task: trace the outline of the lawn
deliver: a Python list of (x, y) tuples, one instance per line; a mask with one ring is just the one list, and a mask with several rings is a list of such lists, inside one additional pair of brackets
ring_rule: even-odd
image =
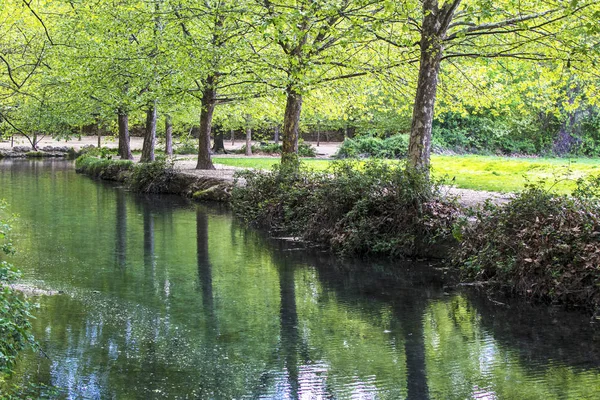
[[(566, 192), (575, 187), (575, 179), (592, 174), (596, 175), (600, 174), (600, 160), (584, 158), (523, 158), (501, 157), (468, 155), (464, 156), (444, 156), (432, 155), (432, 176), (441, 177), (446, 176), (449, 180), (453, 180), (455, 187), (501, 192), (512, 192), (521, 190), (527, 182), (535, 182), (541, 179), (548, 181), (548, 186), (553, 185), (553, 191)], [(215, 157), (214, 162), (230, 166), (267, 169), (280, 161), (276, 158), (247, 158)], [(303, 159), (309, 166), (318, 170), (325, 170), (331, 161), (320, 159)]]

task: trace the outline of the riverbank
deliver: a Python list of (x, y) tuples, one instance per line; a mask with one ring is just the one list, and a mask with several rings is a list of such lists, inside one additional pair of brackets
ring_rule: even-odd
[[(178, 194), (195, 200), (233, 203), (234, 212), (248, 223), (261, 226), (278, 235), (293, 236), (346, 256), (438, 258), (451, 265), (464, 282), (476, 282), (537, 301), (562, 304), (596, 313), (600, 308), (600, 263), (597, 236), (600, 231), (600, 208), (589, 182), (587, 191), (578, 197), (553, 194), (537, 186), (512, 197), (503, 197), (495, 193), (472, 194), (468, 202), (455, 196), (457, 192), (439, 185), (435, 187), (388, 164), (380, 162), (361, 164), (362, 172), (343, 165), (327, 173), (303, 172), (291, 175), (283, 171), (247, 171), (240, 174), (245, 185), (235, 185), (234, 170), (199, 171), (187, 172), (184, 167), (162, 163), (136, 165), (130, 161), (106, 160), (86, 157), (77, 161), (77, 171), (98, 178), (125, 182), (136, 191)], [(479, 209), (482, 201), (491, 197), (496, 199)]]

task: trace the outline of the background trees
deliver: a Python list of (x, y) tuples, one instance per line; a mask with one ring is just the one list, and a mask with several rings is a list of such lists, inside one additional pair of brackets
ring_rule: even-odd
[(245, 129), (249, 114), (255, 128), (273, 133), (280, 129), (284, 160), (294, 160), (300, 131), (337, 132), (383, 136), (410, 132), (410, 164), (426, 170), (432, 143), (474, 151), (539, 152), (600, 152), (596, 63), (598, 58), (598, 5), (588, 0), (564, 3), (551, 0), (505, 1), (376, 1), (364, 0), (290, 1), (249, 0), (241, 1), (211, 0), (200, 2), (183, 0), (55, 1), (8, 1), (0, 5), (0, 113), (5, 134), (23, 133), (35, 139), (38, 134), (70, 135), (87, 125), (100, 124), (119, 132), (121, 158), (132, 158), (128, 145), (129, 125), (145, 127), (146, 143), (143, 160), (151, 160), (156, 127), (168, 122), (180, 134), (197, 124), (199, 133), (198, 168), (212, 168), (210, 139), (214, 120), (223, 132)]

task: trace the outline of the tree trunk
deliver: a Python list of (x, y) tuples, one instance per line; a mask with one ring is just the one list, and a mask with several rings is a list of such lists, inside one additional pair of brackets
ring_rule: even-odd
[(231, 140), (231, 145), (234, 146), (235, 144), (235, 133), (234, 129), (232, 129), (230, 130)]
[(102, 136), (101, 134), (101, 130), (102, 129), (98, 128), (97, 135), (97, 146), (99, 150), (101, 147), (101, 140)]
[(279, 143), (279, 139), (280, 131), (279, 125), (275, 125), (274, 130), (274, 143), (277, 144)]
[(212, 121), (215, 105), (216, 91), (214, 87), (214, 76), (209, 76), (206, 81), (204, 86), (202, 100), (202, 106), (200, 118), (199, 145), (198, 152), (198, 160), (196, 169), (205, 170), (211, 170), (215, 169), (211, 159), (210, 142), (210, 138), (212, 125)]
[(130, 142), (128, 122), (128, 114), (121, 109), (118, 109), (118, 131), (119, 135), (118, 150), (118, 155), (123, 159), (129, 160), (133, 158), (130, 147)]
[(282, 154), (281, 163), (294, 163), (298, 161), (298, 147), (299, 125), (303, 99), (301, 94), (296, 92), (293, 88), (287, 88), (287, 99), (284, 117), (282, 144)]
[(172, 118), (170, 115), (166, 115), (165, 118), (165, 152), (168, 157), (172, 157), (173, 155), (173, 148), (172, 133), (173, 131)]
[(141, 158), (139, 162), (153, 162), (155, 159), (155, 155), (154, 153), (156, 137), (156, 130), (157, 112), (156, 99), (150, 106), (147, 112), (145, 131)]
[(318, 124), (317, 127), (317, 140), (316, 147), (319, 147), (320, 145), (320, 128)]
[(252, 138), (251, 117), (252, 116), (248, 115), (246, 117), (246, 144), (245, 155), (247, 156), (251, 156), (252, 154), (252, 146), (251, 148), (252, 142), (251, 143)]
[(227, 153), (224, 146), (224, 138), (223, 131), (220, 129), (215, 129), (213, 136), (214, 136), (214, 142), (212, 150), (214, 154), (227, 154)]
[(408, 166), (428, 174), (430, 163), (431, 139), (434, 110), (440, 66), (443, 53), (443, 41), (454, 13), (461, 0), (447, 1), (441, 9), (438, 9), (438, 0), (423, 0), (423, 19), (420, 44), (421, 50), (418, 83), (413, 110), (408, 155)]

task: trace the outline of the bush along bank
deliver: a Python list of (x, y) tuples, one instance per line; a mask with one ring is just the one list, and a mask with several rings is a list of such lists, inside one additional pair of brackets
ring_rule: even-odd
[(235, 214), (251, 224), (265, 227), (275, 232), (294, 236), (344, 255), (407, 256), (426, 256), (434, 258), (443, 255), (445, 248), (452, 243), (452, 227), (459, 214), (458, 204), (441, 197), (439, 181), (429, 181), (419, 174), (407, 170), (402, 166), (376, 161), (361, 163), (354, 161), (338, 161), (325, 172), (314, 172), (303, 167), (297, 168), (278, 167), (269, 172), (245, 171), (237, 175), (245, 180), (245, 185), (235, 185), (232, 194), (232, 207)]
[(128, 160), (115, 160), (84, 155), (76, 159), (76, 171), (100, 179), (123, 182), (133, 191), (145, 193), (160, 193), (181, 195), (200, 201), (207, 201), (228, 202), (231, 195), (232, 182), (209, 176), (201, 176), (184, 172), (175, 169), (171, 161), (159, 158), (156, 162), (136, 164)]
[(532, 185), (504, 206), (488, 204), (477, 212), (477, 223), (463, 225), (459, 234), (460, 245), (453, 250), (452, 261), (461, 271), (463, 281), (485, 281), (507, 288), (510, 292), (533, 299), (579, 307), (598, 313), (600, 309), (600, 202), (597, 198), (600, 179), (579, 180), (578, 187), (571, 196), (553, 194), (538, 185)]

